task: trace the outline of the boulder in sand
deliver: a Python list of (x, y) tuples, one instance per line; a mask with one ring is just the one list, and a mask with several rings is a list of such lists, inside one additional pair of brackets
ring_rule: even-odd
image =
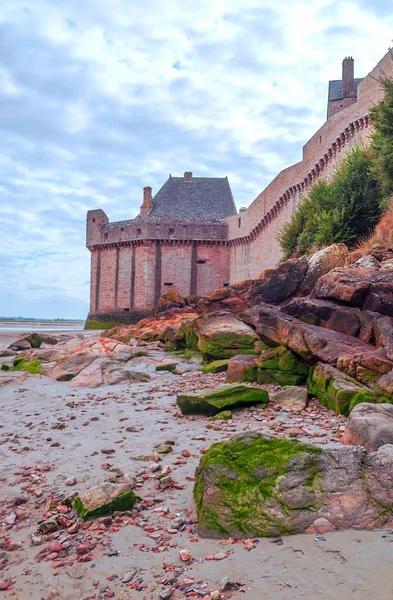
[(341, 442), (346, 445), (360, 445), (366, 448), (367, 451), (372, 452), (377, 450), (382, 446), (388, 444), (393, 444), (393, 405), (389, 404), (374, 404), (365, 402), (355, 406), (350, 415)]
[(303, 410), (306, 408), (307, 404), (308, 393), (306, 388), (295, 386), (286, 386), (281, 390), (270, 394), (270, 399), (275, 402), (279, 403), (280, 405), (289, 407), (293, 410)]
[(74, 506), (78, 514), (85, 520), (92, 519), (111, 514), (116, 511), (124, 511), (131, 510), (136, 502), (139, 500), (133, 491), (132, 487), (128, 484), (123, 484), (119, 485), (110, 483), (106, 483), (92, 487), (76, 497), (74, 501)]
[(193, 414), (211, 416), (226, 410), (257, 404), (262, 404), (267, 405), (269, 397), (267, 391), (259, 387), (247, 385), (225, 385), (212, 389), (203, 390), (199, 392), (177, 395), (177, 403), (183, 414), (189, 415)]

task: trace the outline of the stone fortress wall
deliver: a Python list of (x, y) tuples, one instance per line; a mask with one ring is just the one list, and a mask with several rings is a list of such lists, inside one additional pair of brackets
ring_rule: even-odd
[(91, 253), (91, 276), (89, 320), (101, 321), (109, 319), (114, 321), (133, 322), (150, 314), (155, 307), (160, 295), (174, 289), (184, 296), (197, 295), (207, 295), (213, 290), (229, 282), (229, 248), (227, 244), (228, 227), (224, 222), (163, 219), (140, 222), (126, 221), (110, 224), (108, 218), (102, 210), (91, 210), (87, 216), (87, 245)]
[(287, 222), (303, 195), (317, 178), (330, 176), (341, 156), (357, 143), (366, 143), (369, 135), (369, 107), (383, 99), (383, 91), (377, 79), (384, 75), (393, 76), (393, 60), (389, 51), (366, 78), (360, 82), (357, 89), (357, 100), (343, 101), (338, 113), (337, 103), (329, 109), (331, 116), (303, 147), (302, 161), (283, 170), (257, 197), (248, 208), (228, 218), (226, 222), (194, 219), (152, 218), (111, 223), (103, 210), (87, 211), (87, 246), (91, 253), (91, 287), (89, 321), (92, 326), (101, 327), (103, 321), (133, 322), (150, 314), (154, 309), (161, 294), (175, 288), (182, 296), (207, 295), (213, 290), (223, 286), (256, 277), (265, 269), (274, 267), (282, 257), (278, 236), (283, 226)]
[(293, 212), (301, 197), (317, 178), (330, 176), (343, 152), (348, 152), (355, 143), (367, 143), (370, 123), (368, 116), (370, 106), (382, 100), (383, 90), (377, 79), (384, 75), (393, 76), (393, 60), (389, 51), (366, 78), (359, 83), (357, 101), (329, 118), (304, 146), (302, 161), (285, 169), (262, 191), (248, 208), (227, 220), (229, 227), (229, 244), (231, 249), (230, 266), (230, 283), (257, 277), (265, 269), (274, 267), (282, 256), (278, 240), (278, 234)]

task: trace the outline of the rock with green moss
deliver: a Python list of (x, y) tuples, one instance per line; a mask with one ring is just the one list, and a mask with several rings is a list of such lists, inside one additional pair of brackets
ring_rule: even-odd
[(226, 383), (243, 382), (256, 382), (258, 374), (257, 357), (247, 354), (239, 354), (229, 360), (226, 378)]
[(120, 324), (117, 321), (111, 320), (87, 319), (85, 323), (84, 329), (87, 330), (107, 330), (111, 329), (115, 327)]
[(228, 420), (232, 419), (232, 412), (229, 410), (224, 410), (226, 411), (222, 411), (211, 417), (210, 418), (211, 421)]
[(193, 329), (198, 339), (197, 345), (205, 360), (223, 359), (232, 357), (238, 354), (256, 354), (255, 347), (255, 343), (259, 338), (251, 327), (236, 317), (233, 313), (227, 312), (219, 312), (197, 318), (193, 324)]
[(303, 363), (289, 350), (283, 346), (262, 350), (260, 357), (257, 362), (258, 369), (257, 378), (258, 383), (274, 383), (287, 386), (295, 386), (300, 385), (306, 381), (309, 369), (309, 367)]
[(203, 367), (203, 372), (207, 374), (212, 373), (218, 373), (222, 372), (227, 371), (228, 367), (229, 359), (221, 359), (223, 360), (218, 360), (211, 362)]
[(42, 374), (42, 368), (40, 362), (36, 359), (29, 360), (23, 357), (18, 357), (14, 359), (14, 364), (11, 371), (25, 371), (30, 374)]
[(184, 415), (204, 415), (209, 416), (214, 415), (228, 409), (232, 409), (257, 404), (267, 405), (269, 397), (267, 391), (256, 386), (244, 385), (225, 385), (212, 389), (208, 389), (193, 393), (178, 394), (177, 399), (177, 403)]
[(75, 510), (83, 520), (87, 520), (111, 514), (117, 511), (127, 511), (132, 509), (134, 505), (139, 499), (134, 493), (132, 487), (128, 484), (119, 485), (110, 483), (104, 483), (104, 484), (92, 487), (76, 497), (73, 502)]
[(161, 363), (156, 365), (156, 371), (161, 372), (159, 371), (163, 371), (174, 372), (176, 369), (178, 364), (174, 363), (164, 362), (166, 363)]
[(362, 402), (368, 402), (375, 403), (378, 399), (377, 394), (364, 385), (330, 365), (322, 363), (318, 363), (310, 372), (307, 382), (307, 386), (310, 393), (315, 396), (327, 407), (333, 410), (338, 414), (348, 415), (355, 406)]
[(306, 533), (314, 534), (353, 528), (368, 529), (379, 527), (392, 519), (393, 497), (393, 446), (387, 445), (368, 455), (361, 447), (321, 448), (294, 440), (278, 439), (250, 431), (226, 441), (213, 444), (201, 459), (196, 474), (194, 493), (200, 534), (209, 537), (229, 537), (277, 536), (285, 534)]

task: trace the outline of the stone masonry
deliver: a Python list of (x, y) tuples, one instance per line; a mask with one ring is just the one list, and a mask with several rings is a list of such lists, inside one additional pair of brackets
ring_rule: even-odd
[(383, 92), (378, 80), (381, 76), (393, 76), (393, 59), (390, 50), (364, 79), (354, 79), (354, 66), (352, 57), (344, 59), (342, 79), (329, 82), (328, 119), (304, 146), (302, 161), (285, 169), (257, 196), (248, 208), (237, 213), (227, 178), (195, 178), (191, 172), (186, 172), (183, 177), (170, 177), (154, 198), (150, 187), (144, 187), (140, 215), (132, 220), (110, 223), (106, 214), (100, 209), (87, 212), (87, 246), (91, 253), (91, 274), (90, 309), (86, 325), (93, 328), (109, 326), (117, 322), (135, 322), (153, 311), (161, 294), (174, 288), (184, 296), (207, 295), (216, 288), (256, 277), (265, 269), (274, 267), (282, 256), (277, 236), (305, 193), (318, 177), (329, 177), (343, 154), (359, 143), (368, 143), (370, 127), (369, 108), (383, 99)]

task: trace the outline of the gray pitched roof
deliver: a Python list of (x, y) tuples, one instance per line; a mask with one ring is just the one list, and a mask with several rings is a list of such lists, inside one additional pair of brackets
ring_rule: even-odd
[[(338, 100), (342, 98), (342, 80), (331, 80), (333, 81), (329, 81), (329, 85), (328, 100)], [(360, 82), (361, 82), (363, 78), (355, 78), (354, 80), (356, 96), (357, 96), (357, 88)]]
[(162, 217), (210, 220), (222, 220), (237, 213), (228, 179), (220, 178), (194, 177), (192, 181), (185, 181), (183, 177), (170, 177), (153, 198), (153, 209), (147, 218), (158, 218)]

